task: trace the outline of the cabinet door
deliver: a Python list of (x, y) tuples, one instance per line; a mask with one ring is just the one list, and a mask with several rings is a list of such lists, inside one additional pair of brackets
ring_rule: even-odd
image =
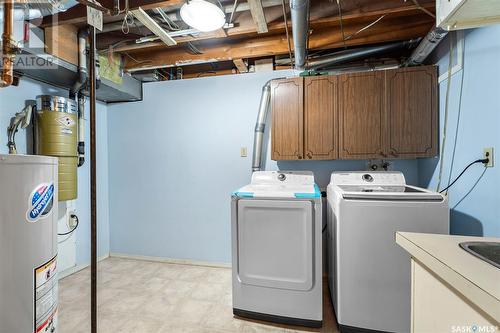
[(437, 68), (432, 66), (398, 69), (386, 71), (386, 94), (388, 118), (388, 143), (387, 152), (390, 158), (407, 158), (436, 156), (438, 147), (437, 110)]
[(313, 77), (306, 77), (304, 84), (305, 88), (304, 99), (304, 158), (316, 160), (329, 160), (338, 158), (337, 140), (338, 134), (338, 83), (336, 76), (315, 76)]
[(355, 159), (378, 158), (385, 157), (384, 146), (385, 148), (385, 139), (383, 134), (385, 130), (384, 79), (384, 73), (380, 71), (375, 72), (359, 73), (341, 75), (339, 78), (339, 113), (340, 117), (339, 124), (339, 144), (340, 148), (339, 155), (341, 159)]
[(295, 160), (303, 158), (303, 80), (300, 76), (299, 78), (276, 80), (272, 82), (271, 87), (272, 119), (272, 160)]

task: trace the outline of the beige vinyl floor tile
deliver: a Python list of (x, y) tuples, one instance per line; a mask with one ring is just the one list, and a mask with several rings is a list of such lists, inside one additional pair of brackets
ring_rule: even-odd
[[(231, 270), (227, 268), (218, 268), (124, 259), (112, 257), (98, 263), (98, 333), (260, 333), (293, 333), (306, 332), (337, 333), (338, 330), (331, 304), (327, 295), (328, 290), (325, 284), (324, 311), (324, 321), (322, 329), (314, 329), (283, 325), (279, 325), (236, 317), (232, 315), (231, 284)], [(59, 280), (59, 333), (90, 333), (90, 272), (88, 268)]]

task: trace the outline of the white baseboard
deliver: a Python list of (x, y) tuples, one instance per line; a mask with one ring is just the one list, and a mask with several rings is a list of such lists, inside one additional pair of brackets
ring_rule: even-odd
[[(90, 266), (90, 263), (84, 263), (86, 264), (82, 264), (71, 267), (63, 271), (58, 273), (58, 279), (62, 279), (68, 276), (78, 272)], [(99, 257), (98, 256), (98, 261), (101, 261), (109, 257), (111, 255), (108, 253), (103, 256)]]
[(183, 265), (200, 266), (219, 268), (231, 268), (231, 264), (225, 263), (219, 263), (198, 261), (186, 259), (175, 259), (163, 257), (147, 256), (137, 255), (133, 255), (121, 253), (112, 252), (108, 255), (111, 257), (126, 259), (140, 260), (147, 261), (158, 262)]

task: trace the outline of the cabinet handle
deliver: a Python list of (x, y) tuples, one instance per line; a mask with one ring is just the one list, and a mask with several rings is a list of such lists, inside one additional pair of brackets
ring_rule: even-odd
[(298, 154), (300, 155), (297, 155), (298, 159), (302, 159), (302, 155)]
[(384, 157), (387, 157), (387, 154), (383, 153), (385, 152), (380, 152), (380, 155)]
[(312, 159), (312, 155), (309, 151), (307, 154), (307, 157), (310, 159)]

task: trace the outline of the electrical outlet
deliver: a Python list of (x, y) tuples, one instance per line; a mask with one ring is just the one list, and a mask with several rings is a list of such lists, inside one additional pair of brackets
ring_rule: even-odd
[(488, 158), (489, 160), (489, 162), (484, 166), (489, 167), (493, 167), (494, 165), (494, 151), (493, 147), (487, 147), (489, 148), (484, 148), (483, 157), (483, 159)]
[(70, 230), (71, 228), (71, 230), (75, 228), (77, 224), (76, 219), (71, 217), (76, 212), (72, 211), (68, 213), (68, 226)]
[(240, 152), (240, 156), (243, 157), (247, 157), (247, 147), (241, 147)]

